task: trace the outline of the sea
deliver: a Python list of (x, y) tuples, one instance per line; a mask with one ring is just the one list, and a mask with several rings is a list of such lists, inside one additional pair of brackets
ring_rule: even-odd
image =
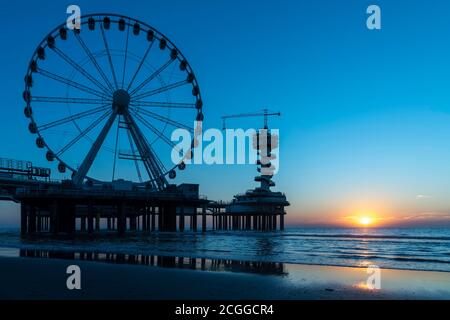
[(196, 258), (254, 262), (300, 264), (356, 267), (364, 267), (375, 265), (381, 268), (450, 272), (450, 228), (361, 229), (333, 228), (288, 228), (284, 231), (269, 232), (235, 231), (237, 232), (209, 231), (204, 234), (191, 232), (177, 233), (135, 233), (119, 239), (115, 234), (104, 234), (94, 237), (78, 236), (74, 239), (45, 237), (21, 239), (19, 229), (4, 228), (0, 230), (0, 256), (28, 256), (43, 252), (72, 253), (118, 254), (126, 256), (148, 256)]

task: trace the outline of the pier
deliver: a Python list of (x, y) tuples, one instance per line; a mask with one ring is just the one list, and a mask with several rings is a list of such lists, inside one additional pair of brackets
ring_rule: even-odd
[(277, 210), (271, 210), (273, 209), (270, 205), (265, 208), (268, 212), (260, 211), (262, 207), (254, 207), (253, 211), (238, 213), (229, 212), (233, 202), (212, 202), (208, 205), (208, 209), (212, 211), (212, 229), (222, 231), (235, 231), (239, 230), (256, 231), (269, 231), (284, 230), (284, 217), (285, 213), (284, 208), (280, 208)]
[[(63, 234), (73, 234), (77, 232), (92, 234), (107, 231), (123, 235), (127, 232), (146, 231), (177, 232), (185, 230), (186, 220), (188, 220), (189, 230), (206, 232), (207, 222), (207, 206), (209, 201), (205, 198), (193, 195), (187, 195), (181, 191), (185, 184), (163, 192), (132, 191), (67, 189), (60, 188), (38, 189), (18, 189), (15, 198), (21, 205), (21, 231), (23, 235), (28, 235), (40, 233)], [(200, 215), (201, 227), (197, 226)], [(188, 185), (195, 188), (199, 185)]]
[(77, 187), (70, 181), (50, 181), (50, 169), (34, 167), (31, 162), (4, 159), (0, 159), (0, 200), (20, 203), (21, 227), (21, 235), (63, 235), (113, 233), (121, 235), (131, 232), (192, 232), (248, 230), (269, 231), (284, 229), (284, 211), (268, 213), (258, 212), (236, 214), (228, 211), (232, 202), (212, 201), (199, 194), (199, 185), (191, 184), (171, 185), (163, 191), (151, 191), (133, 184), (128, 184), (128, 190), (113, 189), (127, 185), (122, 181), (114, 184)]
[(199, 184), (190, 184), (170, 185), (161, 191), (148, 189), (138, 184), (121, 180), (106, 184), (102, 183), (81, 186), (75, 185), (71, 180), (55, 181), (50, 180), (51, 171), (46, 168), (34, 167), (31, 162), (0, 158), (0, 200), (20, 203), (21, 236), (38, 235), (63, 235), (113, 233), (122, 236), (131, 232), (170, 232), (245, 231), (272, 231), (284, 229), (284, 207), (267, 203), (254, 206), (250, 204), (246, 205), (246, 211), (235, 212), (236, 202), (211, 201), (199, 194)]
[(150, 192), (136, 191), (132, 192), (120, 191), (103, 191), (68, 189), (28, 189), (18, 189), (14, 199), (21, 204), (21, 235), (50, 234), (65, 234), (72, 235), (76, 233), (93, 234), (103, 232), (115, 232), (119, 235), (124, 235), (128, 232), (178, 232), (191, 231), (191, 232), (252, 230), (265, 231), (284, 230), (284, 214), (230, 214), (225, 211), (226, 205), (210, 201), (203, 197), (187, 196), (181, 192), (179, 188), (174, 188), (173, 192)]

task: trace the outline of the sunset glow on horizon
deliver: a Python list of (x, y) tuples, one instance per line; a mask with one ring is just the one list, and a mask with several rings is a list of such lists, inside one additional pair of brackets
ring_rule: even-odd
[(381, 221), (386, 219), (382, 217), (384, 213), (380, 213), (384, 210), (378, 211), (380, 210), (370, 210), (355, 210), (352, 215), (341, 217), (339, 220), (343, 221), (343, 224), (348, 227), (367, 228), (380, 227)]

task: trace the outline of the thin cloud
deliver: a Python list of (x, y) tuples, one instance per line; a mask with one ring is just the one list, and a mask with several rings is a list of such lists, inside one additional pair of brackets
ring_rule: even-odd
[(401, 220), (405, 220), (409, 221), (414, 220), (440, 220), (444, 221), (446, 220), (450, 220), (450, 214), (445, 213), (433, 212), (425, 212), (417, 214), (406, 216), (401, 218)]
[(416, 199), (420, 200), (425, 199), (429, 199), (433, 197), (430, 195), (429, 195), (420, 194), (416, 196)]

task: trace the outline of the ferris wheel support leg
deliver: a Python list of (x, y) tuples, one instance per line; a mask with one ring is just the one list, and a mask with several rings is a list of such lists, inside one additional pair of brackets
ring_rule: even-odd
[(160, 190), (162, 190), (169, 184), (165, 178), (161, 168), (158, 164), (157, 156), (153, 151), (145, 139), (141, 131), (130, 114), (127, 111), (124, 115), (125, 120), (129, 125), (131, 135), (135, 143), (138, 150), (139, 154), (142, 158), (149, 177), (155, 181), (154, 187)]
[(81, 185), (83, 182), (99, 151), (103, 143), (115, 120), (117, 115), (117, 110), (114, 110), (110, 117), (92, 146), (87, 155), (83, 161), (79, 169), (75, 174), (73, 178), (73, 182), (77, 185)]

